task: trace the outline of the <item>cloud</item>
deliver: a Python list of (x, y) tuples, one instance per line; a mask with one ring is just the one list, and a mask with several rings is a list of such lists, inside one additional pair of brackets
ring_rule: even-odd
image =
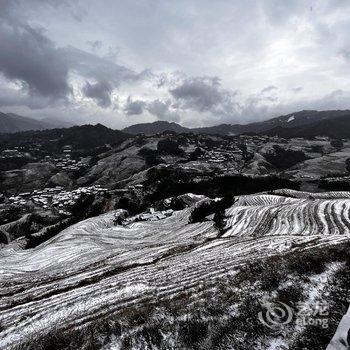
[(39, 95), (34, 95), (36, 96), (29, 95), (24, 91), (20, 89), (16, 89), (3, 87), (0, 87), (0, 107), (4, 107), (25, 106), (31, 109), (36, 109), (36, 110), (44, 108), (50, 104), (53, 105), (58, 104), (52, 102), (52, 100)]
[(197, 77), (193, 78), (187, 78), (180, 83), (176, 88), (168, 90), (175, 100), (179, 103), (181, 108), (185, 110), (188, 109), (200, 112), (210, 112), (213, 116), (223, 119), (238, 115), (240, 106), (238, 100), (236, 99), (237, 91), (230, 91), (221, 87), (220, 80), (216, 77)]
[(34, 28), (26, 24), (12, 23), (5, 21), (0, 21), (0, 40), (1, 44), (0, 57), (0, 71), (4, 76), (10, 80), (16, 80), (22, 82), (23, 88), (27, 90), (30, 95), (39, 95), (52, 98), (54, 100), (64, 98), (70, 93), (71, 89), (67, 81), (68, 75), (68, 67), (66, 63), (62, 58), (61, 54), (52, 41), (47, 38), (40, 29)]
[(99, 106), (105, 108), (110, 106), (111, 104), (111, 94), (113, 89), (111, 85), (107, 82), (99, 82), (92, 84), (91, 84), (87, 81), (86, 84), (83, 88), (82, 92), (86, 95), (84, 96), (91, 98), (95, 100)]
[(211, 109), (222, 101), (222, 96), (219, 90), (219, 83), (217, 78), (197, 77), (199, 78), (189, 78), (182, 82), (179, 86), (175, 88), (170, 90), (171, 95), (177, 100), (183, 101), (185, 108), (190, 108), (201, 111), (206, 111)]
[(292, 91), (297, 94), (298, 93), (302, 91), (303, 89), (303, 87), (295, 87), (297, 88), (293, 88)]
[(142, 114), (144, 110), (144, 108), (146, 104), (144, 101), (138, 100), (133, 101), (131, 97), (129, 96), (125, 105), (124, 110), (127, 116), (138, 115)]
[(275, 86), (272, 85), (268, 86), (261, 90), (261, 92), (262, 94), (273, 91), (279, 89)]
[(177, 122), (181, 120), (177, 109), (172, 105), (172, 100), (168, 99), (164, 101), (159, 99), (153, 100), (152, 101), (134, 100), (129, 96), (127, 100), (123, 110), (127, 116), (131, 116), (143, 114), (145, 112), (147, 112), (154, 116), (159, 120), (164, 120)]
[[(23, 91), (3, 95), (2, 102), (6, 104), (5, 97), (10, 97), (8, 104), (14, 104), (14, 98), (18, 97), (18, 104), (35, 107), (42, 104), (37, 101), (44, 101), (48, 104), (55, 104), (59, 99), (63, 103), (74, 102), (73, 91), (70, 80), (72, 74), (79, 76), (87, 81), (82, 91), (85, 96), (94, 99), (99, 107), (106, 108), (111, 106), (111, 92), (125, 82), (134, 82), (145, 78), (144, 71), (138, 74), (129, 69), (115, 63), (110, 60), (71, 46), (59, 47), (46, 36), (45, 28), (31, 26), (26, 17), (22, 15), (22, 10), (33, 5), (34, 9), (37, 5), (59, 7), (66, 3), (53, 0), (44, 3), (39, 0), (32, 0), (27, 2), (0, 0), (0, 72), (10, 82), (20, 82)], [(90, 41), (92, 47), (97, 50), (103, 43), (99, 41)], [(67, 7), (74, 12), (72, 7), (67, 1)], [(34, 103), (28, 102), (31, 97)]]
[(87, 43), (90, 47), (92, 51), (96, 51), (102, 48), (102, 41), (99, 40), (93, 41), (88, 40)]
[(97, 81), (109, 82), (112, 86), (117, 87), (122, 83), (128, 81), (136, 81), (140, 79), (141, 73), (139, 74), (121, 65), (116, 64), (106, 59), (71, 46), (69, 46), (62, 49), (62, 56), (71, 70), (84, 77), (94, 79)]
[(147, 104), (146, 108), (148, 112), (155, 116), (160, 120), (164, 120), (176, 122), (180, 121), (180, 117), (176, 110), (172, 110), (171, 105), (171, 100), (163, 101), (157, 99), (153, 101)]
[[(49, 108), (59, 113), (78, 116), (70, 111), (79, 110), (92, 117), (110, 116), (110, 125), (128, 123), (131, 115), (139, 115), (135, 119), (145, 121), (152, 119), (175, 120), (193, 125), (244, 122), (265, 119), (282, 111), (287, 113), (306, 108), (348, 108), (350, 46), (348, 42), (350, 23), (349, 12), (350, 2), (346, 0), (315, 0), (310, 11), (310, 5), (301, 0), (227, 1), (192, 0), (124, 2), (105, 0), (101, 3), (91, 0), (81, 1), (59, 0), (0, 0), (0, 106), (33, 108), (30, 113), (44, 113)], [(116, 95), (126, 104), (116, 110), (112, 98)], [(342, 94), (331, 91), (342, 90)]]

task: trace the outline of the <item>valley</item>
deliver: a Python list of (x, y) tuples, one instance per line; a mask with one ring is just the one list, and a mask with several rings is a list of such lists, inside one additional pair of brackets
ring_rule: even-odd
[[(161, 349), (165, 348), (198, 349), (226, 348), (233, 345), (235, 349), (271, 349), (277, 344), (280, 348), (297, 349), (303, 346), (313, 349), (326, 348), (336, 331), (341, 318), (346, 314), (349, 267), (348, 253), (350, 228), (350, 139), (326, 136), (285, 138), (263, 134), (224, 135), (164, 130), (152, 135), (141, 133), (134, 135), (112, 130), (100, 125), (0, 135), (0, 154), (2, 161), (0, 175), (0, 348), (48, 349), (54, 347), (62, 349)], [(282, 306), (291, 320), (274, 319), (270, 309)], [(332, 342), (343, 342), (341, 335)]]

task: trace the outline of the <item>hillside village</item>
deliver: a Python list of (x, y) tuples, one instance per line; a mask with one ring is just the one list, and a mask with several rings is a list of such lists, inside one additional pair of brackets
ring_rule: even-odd
[(76, 204), (82, 195), (99, 195), (103, 196), (108, 190), (98, 185), (87, 187), (80, 187), (71, 191), (64, 190), (60, 185), (53, 188), (45, 188), (41, 190), (35, 190), (31, 192), (26, 192), (20, 193), (16, 196), (10, 196), (8, 199), (10, 204), (21, 206), (26, 206), (33, 204), (35, 208), (41, 208), (45, 210), (51, 210), (60, 214), (71, 216), (69, 209)]
[[(166, 211), (150, 211), (148, 206), (154, 198), (164, 198), (171, 193), (178, 195), (187, 189), (192, 180), (195, 186), (215, 178), (236, 176), (252, 177), (252, 181), (275, 176), (285, 180), (295, 188), (299, 186), (304, 190), (314, 189), (323, 190), (339, 188), (346, 191), (349, 175), (346, 160), (350, 157), (350, 142), (345, 139), (335, 142), (330, 137), (320, 136), (312, 139), (296, 138), (287, 139), (275, 136), (245, 134), (234, 136), (197, 134), (191, 133), (178, 134), (170, 130), (153, 135), (138, 134), (113, 147), (109, 144), (100, 143), (97, 147), (85, 149), (73, 144), (66, 144), (55, 147), (47, 146), (52, 143), (57, 144), (57, 140), (52, 141), (33, 138), (24, 139), (21, 146), (9, 147), (10, 142), (6, 141), (0, 148), (0, 154), (3, 168), (7, 163), (10, 169), (0, 171), (0, 176), (3, 180), (0, 195), (0, 213), (7, 205), (24, 213), (47, 213), (62, 219), (71, 217), (79, 202), (90, 196), (95, 199), (89, 204), (102, 202), (90, 213), (99, 213), (104, 208), (116, 208), (120, 205), (131, 211), (133, 219), (127, 218), (120, 224), (128, 226), (132, 222), (147, 220), (159, 220), (172, 214)], [(175, 188), (168, 188), (162, 174), (167, 168), (168, 183), (174, 183)], [(322, 163), (322, 169), (317, 165)]]

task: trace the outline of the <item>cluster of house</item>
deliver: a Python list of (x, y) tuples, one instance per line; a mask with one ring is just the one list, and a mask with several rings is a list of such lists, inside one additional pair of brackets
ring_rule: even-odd
[(128, 188), (128, 192), (129, 191), (141, 190), (143, 187), (143, 185), (141, 184), (135, 184), (137, 185), (132, 185), (128, 186), (127, 190)]
[(227, 161), (234, 160), (242, 153), (240, 149), (236, 147), (232, 149), (223, 149), (219, 147), (214, 147), (213, 150), (206, 151), (204, 155), (200, 157), (200, 159), (206, 161), (210, 162), (219, 163)]
[(62, 151), (62, 156), (57, 157), (59, 156), (54, 157), (50, 156), (49, 155), (44, 157), (43, 162), (50, 162), (54, 164), (59, 170), (72, 171), (78, 171), (83, 168), (87, 167), (87, 164), (84, 162), (82, 157), (81, 157), (77, 160), (71, 158), (72, 148), (70, 145), (67, 145), (62, 148), (61, 153)]
[(27, 153), (23, 152), (17, 147), (16, 147), (12, 149), (7, 149), (3, 150), (0, 154), (0, 159), (13, 158), (18, 158), (27, 157), (30, 155)]
[(262, 135), (260, 136), (241, 135), (235, 139), (223, 140), (220, 145), (212, 147), (208, 147), (200, 142), (199, 145), (203, 149), (205, 150), (205, 154), (199, 158), (205, 161), (217, 163), (223, 163), (221, 162), (236, 160), (240, 158), (242, 154), (242, 150), (240, 146), (242, 144), (248, 147), (248, 149), (254, 149), (268, 142), (284, 143), (288, 142), (286, 140), (276, 137), (270, 137)]
[(240, 135), (239, 138), (239, 142), (243, 143), (247, 146), (249, 147), (253, 147), (260, 146), (267, 143), (267, 142), (278, 143), (286, 143), (287, 141), (286, 139), (278, 137), (278, 136), (255, 135), (254, 136), (250, 135)]
[(350, 176), (340, 176), (336, 177), (329, 177), (325, 178), (325, 181), (330, 182), (349, 182), (350, 184)]
[(71, 158), (70, 154), (67, 154), (63, 157), (56, 157), (54, 158), (50, 156), (46, 156), (43, 161), (48, 162), (53, 162), (57, 169), (68, 171), (78, 171), (83, 168), (87, 167), (87, 165), (82, 159), (76, 160)]
[(166, 218), (167, 217), (172, 216), (174, 210), (170, 209), (161, 211), (155, 211), (154, 208), (150, 208), (147, 212), (139, 214), (135, 216), (129, 218), (121, 219), (115, 223), (125, 226), (129, 225), (135, 222), (148, 221), (158, 221)]
[(77, 189), (70, 191), (65, 191), (61, 186), (57, 186), (52, 188), (45, 188), (42, 190), (35, 190), (31, 192), (23, 192), (16, 196), (9, 197), (9, 201), (13, 204), (18, 205), (24, 205), (30, 202), (37, 206), (42, 208), (46, 210), (51, 209), (57, 210), (59, 214), (70, 215), (69, 210), (80, 198), (84, 194), (92, 194), (97, 195), (106, 193), (108, 189), (103, 188), (99, 185), (96, 185), (88, 187), (80, 187)]
[(115, 217), (115, 224), (118, 225), (126, 226), (131, 224), (135, 222), (146, 221), (157, 221), (162, 220), (170, 216), (172, 216), (174, 211), (171, 209), (159, 211), (154, 210), (154, 208), (150, 208), (147, 212), (133, 216), (128, 218), (125, 210), (123, 210), (123, 213), (118, 212)]

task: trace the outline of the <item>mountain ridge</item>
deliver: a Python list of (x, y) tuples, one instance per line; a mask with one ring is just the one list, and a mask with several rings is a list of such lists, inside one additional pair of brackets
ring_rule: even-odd
[(174, 122), (162, 121), (154, 121), (156, 122), (149, 123), (145, 123), (135, 124), (130, 126), (123, 129), (121, 130), (124, 132), (134, 134), (142, 133), (149, 134), (155, 134), (160, 132), (169, 131), (173, 131), (178, 133), (187, 132), (191, 132), (191, 129), (189, 128), (184, 127), (179, 124)]
[(174, 122), (160, 121), (149, 123), (135, 124), (125, 128), (122, 131), (133, 134), (143, 133), (149, 135), (169, 130), (179, 133), (200, 133), (209, 134), (232, 135), (236, 135), (244, 133), (259, 133), (274, 129), (279, 127), (287, 129), (297, 127), (301, 127), (322, 121), (344, 116), (350, 115), (350, 110), (331, 110), (325, 111), (307, 110), (303, 110), (298, 112), (288, 114), (273, 118), (260, 122), (256, 122), (245, 124), (221, 124), (208, 127), (188, 128)]
[(66, 127), (73, 126), (66, 122), (62, 122), (55, 120), (51, 121), (48, 119), (38, 120), (33, 118), (21, 116), (14, 113), (4, 113), (0, 112), (0, 133), (12, 133), (25, 131), (36, 130), (40, 130), (53, 129), (59, 127)]
[[(291, 137), (313, 137), (320, 134), (331, 137), (350, 137), (350, 124), (346, 121), (350, 119), (350, 110), (330, 110), (326, 111), (305, 110), (269, 119), (264, 121), (245, 124), (222, 124), (206, 127), (188, 128), (174, 122), (163, 121), (135, 124), (120, 130), (122, 132), (131, 135), (143, 134), (148, 135), (152, 135), (166, 131), (170, 131), (178, 133), (193, 133), (227, 135), (237, 135), (247, 133), (266, 134), (270, 136)], [(73, 126), (67, 123), (54, 120), (45, 119), (39, 120), (22, 116), (12, 113), (0, 113), (0, 134), (34, 131), (62, 128), (69, 128)], [(336, 123), (340, 123), (339, 127)]]
[(279, 126), (264, 132), (263, 133), (269, 136), (276, 136), (286, 138), (290, 138), (303, 137), (312, 138), (316, 136), (324, 136), (334, 138), (350, 138), (350, 112), (349, 114), (337, 117), (332, 119), (324, 119), (307, 125), (299, 126), (291, 128), (284, 128)]

